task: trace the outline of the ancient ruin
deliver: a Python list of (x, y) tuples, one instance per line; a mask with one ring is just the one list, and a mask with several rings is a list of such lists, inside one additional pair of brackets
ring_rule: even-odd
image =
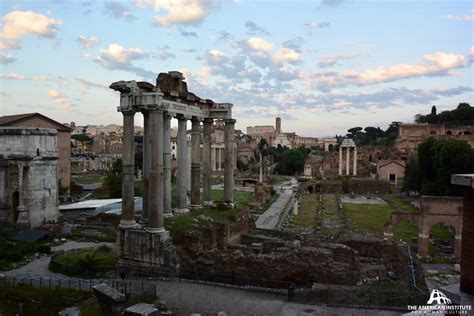
[[(232, 103), (216, 103), (208, 99), (202, 99), (188, 91), (184, 76), (180, 72), (172, 71), (167, 73), (159, 73), (155, 86), (147, 82), (121, 81), (111, 84), (110, 88), (120, 92), (120, 105), (118, 109), (123, 115), (123, 148), (122, 217), (118, 232), (119, 266), (130, 272), (135, 268), (142, 268), (150, 265), (154, 266), (173, 267), (174, 248), (170, 241), (169, 234), (163, 227), (163, 217), (171, 214), (170, 122), (172, 118), (178, 119), (177, 184), (177, 202), (176, 213), (188, 213), (190, 208), (199, 208), (201, 203), (200, 188), (201, 181), (200, 154), (200, 123), (204, 123), (202, 164), (203, 204), (212, 204), (211, 193), (211, 126), (214, 120), (223, 120), (225, 124), (224, 177), (224, 200), (229, 206), (233, 207), (234, 165), (234, 127), (235, 121), (232, 117)], [(144, 169), (143, 216), (142, 227), (135, 221), (134, 202), (134, 115), (140, 111), (144, 117)], [(191, 178), (187, 176), (186, 168), (188, 156), (186, 135), (188, 119), (192, 124), (191, 151)], [(191, 198), (188, 204), (187, 189), (189, 181), (191, 185)]]
[(461, 234), (463, 225), (462, 208), (462, 197), (448, 197), (422, 196), (420, 201), (421, 213), (393, 212), (388, 223), (387, 221), (385, 228), (384, 236), (390, 239), (393, 237), (393, 231), (396, 225), (402, 221), (409, 221), (413, 223), (417, 226), (419, 231), (418, 250), (418, 255), (424, 257), (428, 255), (429, 235), (432, 227), (439, 223), (451, 225), (455, 229), (454, 254), (458, 259), (461, 255), (461, 243), (462, 239)]
[(346, 151), (346, 162), (345, 169), (346, 175), (350, 175), (350, 156), (351, 148), (353, 148), (353, 173), (352, 173), (355, 177), (357, 174), (357, 148), (354, 141), (351, 139), (344, 139), (342, 143), (339, 148), (339, 175), (343, 175), (343, 150), (345, 147)]
[(18, 229), (34, 228), (52, 220), (56, 220), (59, 216), (58, 203), (58, 160), (57, 131), (52, 129), (38, 128), (4, 127), (0, 127), (0, 225), (16, 225)]

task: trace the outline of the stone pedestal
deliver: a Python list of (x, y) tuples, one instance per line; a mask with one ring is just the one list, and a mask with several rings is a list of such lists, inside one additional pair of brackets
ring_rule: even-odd
[(117, 239), (119, 261), (117, 267), (119, 273), (125, 273), (126, 277), (133, 276), (176, 276), (178, 267), (176, 254), (176, 250), (171, 241), (168, 231), (163, 231), (159, 233), (146, 230), (147, 229), (119, 229)]
[(124, 315), (127, 316), (157, 316), (158, 314), (158, 309), (152, 304), (140, 303), (129, 307), (126, 309)]

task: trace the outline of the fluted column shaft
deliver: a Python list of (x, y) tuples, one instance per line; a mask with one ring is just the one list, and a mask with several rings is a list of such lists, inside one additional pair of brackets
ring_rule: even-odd
[(203, 133), (203, 196), (204, 204), (212, 204), (211, 189), (212, 170), (211, 163), (211, 140), (212, 124), (213, 120), (208, 118), (204, 120)]
[(353, 158), (353, 175), (356, 176), (357, 174), (357, 147), (354, 147)]
[(144, 127), (143, 150), (143, 192), (142, 203), (143, 209), (142, 216), (142, 220), (145, 221), (148, 219), (148, 196), (149, 198), (148, 189), (149, 182), (150, 158), (151, 158), (150, 153), (150, 145), (149, 114), (148, 110), (143, 110), (144, 122)]
[(134, 207), (134, 187), (135, 183), (134, 168), (134, 116), (135, 112), (131, 111), (122, 111), (123, 117), (122, 161), (122, 216), (120, 224), (121, 227), (136, 227)]
[(350, 147), (346, 147), (346, 175), (349, 175), (350, 173)]
[(200, 122), (197, 118), (193, 117), (192, 120), (191, 143), (191, 207), (199, 207), (200, 203), (200, 132), (199, 130)]
[(225, 145), (224, 170), (224, 202), (232, 204), (234, 203), (233, 189), (234, 189), (234, 152), (234, 126), (236, 121), (233, 119), (225, 119), (224, 136)]
[(184, 213), (188, 212), (187, 197), (187, 181), (188, 183), (187, 174), (187, 141), (186, 137), (187, 131), (187, 120), (184, 116), (178, 115), (178, 137), (177, 160), (177, 203), (176, 212), (180, 213)]
[(164, 198), (163, 189), (163, 111), (159, 110), (154, 110), (149, 113), (150, 140), (151, 144), (150, 149), (151, 158), (150, 161), (149, 184), (149, 197), (148, 204), (149, 208), (148, 221), (150, 230), (159, 231), (164, 231), (163, 224), (163, 196)]
[(342, 155), (343, 148), (341, 145), (339, 148), (339, 175), (342, 175), (342, 169), (343, 159)]
[(168, 113), (165, 113), (163, 119), (163, 175), (164, 197), (164, 208), (163, 212), (165, 217), (172, 215), (171, 208), (171, 134), (170, 136), (171, 128), (171, 116), (168, 115)]

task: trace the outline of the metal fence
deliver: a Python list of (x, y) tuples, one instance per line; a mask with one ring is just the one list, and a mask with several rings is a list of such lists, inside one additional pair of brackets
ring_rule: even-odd
[(62, 289), (86, 291), (92, 293), (93, 289), (93, 286), (104, 283), (113, 288), (127, 295), (128, 296), (156, 294), (158, 290), (156, 283), (143, 281), (131, 281), (108, 279), (93, 279), (89, 280), (74, 278), (60, 278), (44, 276), (2, 276), (0, 279), (0, 284), (7, 285), (26, 285), (39, 288)]
[[(407, 310), (408, 306), (415, 305), (426, 305), (430, 297), (430, 292), (406, 291), (381, 291), (357, 289), (342, 289), (325, 288), (321, 289), (302, 289), (296, 290), (291, 300), (298, 303), (319, 305), (320, 304), (331, 306), (347, 307), (370, 308), (390, 309), (399, 310)], [(453, 305), (461, 305), (460, 296), (443, 290), (444, 294), (451, 299)]]

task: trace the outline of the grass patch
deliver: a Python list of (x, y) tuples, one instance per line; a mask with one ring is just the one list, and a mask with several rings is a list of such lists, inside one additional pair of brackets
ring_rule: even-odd
[(0, 232), (0, 270), (9, 270), (19, 265), (24, 264), (26, 259), (36, 253), (50, 253), (50, 247), (48, 243), (42, 242), (20, 242), (12, 240), (17, 232), (12, 229), (2, 229)]
[(51, 260), (49, 267), (51, 271), (62, 273), (70, 276), (93, 277), (97, 276), (99, 274), (114, 270), (118, 259), (116, 252), (107, 246), (102, 246), (96, 249), (87, 249), (68, 252), (54, 256)]
[[(252, 192), (242, 191), (234, 191), (234, 203), (237, 208), (240, 208), (247, 207), (250, 199), (251, 199), (253, 194)], [(211, 190), (211, 197), (213, 201), (223, 201), (224, 199), (224, 190), (222, 189), (215, 189)]]
[(415, 213), (419, 212), (419, 210), (408, 202), (406, 201), (398, 195), (394, 195), (394, 194), (390, 195), (386, 194), (388, 195), (383, 195), (382, 198), (390, 205), (395, 209), (399, 208), (402, 211), (406, 212)]
[(37, 288), (25, 285), (1, 285), (0, 286), (0, 315), (17, 315), (17, 306), (19, 303), (23, 303), (23, 315), (57, 315), (64, 308), (75, 305), (91, 297), (90, 293), (84, 291), (61, 289), (55, 288), (51, 289), (45, 288)]
[(292, 217), (292, 223), (297, 226), (305, 228), (313, 228), (319, 225), (318, 221), (316, 219), (316, 208), (318, 203), (316, 194), (306, 194), (301, 197), (299, 202), (298, 213), (296, 216)]
[(68, 238), (80, 241), (105, 242), (116, 242), (117, 235), (115, 230), (110, 228), (105, 228), (99, 227), (95, 228), (79, 227), (80, 228), (73, 229), (70, 234)]
[(353, 229), (376, 234), (383, 235), (384, 227), (385, 223), (389, 220), (392, 211), (392, 207), (388, 205), (357, 204), (350, 204), (344, 204), (344, 206), (346, 213), (350, 218), (352, 222), (351, 227)]
[(411, 244), (413, 238), (418, 238), (419, 231), (417, 226), (413, 223), (405, 220), (400, 222), (394, 227), (393, 238), (395, 240), (401, 240), (408, 243), (409, 244)]

